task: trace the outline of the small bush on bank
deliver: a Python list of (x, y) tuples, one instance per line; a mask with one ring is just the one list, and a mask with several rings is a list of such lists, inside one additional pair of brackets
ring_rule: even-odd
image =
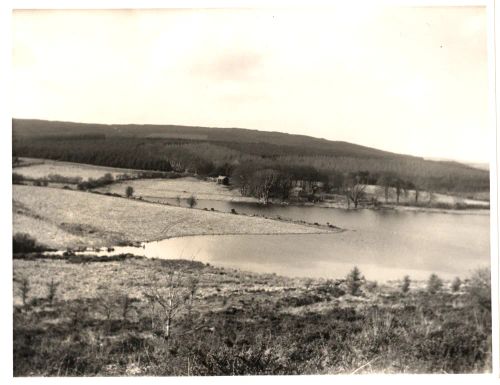
[(191, 196), (187, 198), (187, 203), (190, 208), (194, 208), (197, 204), (198, 203), (196, 197), (193, 195), (191, 195)]
[(12, 184), (23, 184), (23, 183), (25, 180), (24, 176), (18, 173), (12, 173)]
[(87, 190), (105, 186), (114, 183), (114, 178), (111, 173), (106, 173), (103, 177), (96, 179), (90, 178), (86, 181), (80, 182), (77, 186), (79, 190)]
[(13, 253), (20, 253), (39, 252), (47, 250), (47, 247), (43, 245), (37, 243), (36, 239), (25, 233), (16, 233), (13, 237)]
[(49, 174), (47, 178), (48, 181), (53, 183), (70, 184), (78, 184), (78, 183), (82, 182), (82, 177), (72, 177), (64, 176), (57, 174)]

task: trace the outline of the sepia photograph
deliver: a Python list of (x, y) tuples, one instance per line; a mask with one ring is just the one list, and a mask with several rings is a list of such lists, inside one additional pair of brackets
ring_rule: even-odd
[(490, 187), (498, 183), (490, 174), (495, 128), (492, 122), (492, 68), (490, 6), (480, 5), (409, 6), (393, 4), (351, 4), (347, 2), (321, 6), (80, 9), (13, 9), (10, 15), (12, 72), (10, 82), (12, 185), (12, 273), (10, 287), (12, 318), (12, 376), (17, 377), (133, 377), (414, 374), (498, 374), (497, 342), (498, 321), (492, 311), (492, 254), (490, 230)]

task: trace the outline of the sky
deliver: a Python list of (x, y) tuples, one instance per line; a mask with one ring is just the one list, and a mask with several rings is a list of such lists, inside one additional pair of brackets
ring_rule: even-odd
[(12, 21), (12, 117), (96, 123), (136, 123), (234, 127), (286, 132), (355, 143), (399, 153), (474, 162), (489, 162), (487, 16), (484, 7), (345, 7), (332, 8), (268, 9), (63, 10), (15, 10)]

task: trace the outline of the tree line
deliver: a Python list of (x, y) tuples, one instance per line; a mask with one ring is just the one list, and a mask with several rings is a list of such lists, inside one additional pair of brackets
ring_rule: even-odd
[(422, 189), (438, 192), (472, 192), (489, 190), (489, 175), (487, 171), (477, 170), (457, 163), (428, 161), (418, 158), (400, 156), (396, 158), (312, 155), (293, 155), (288, 147), (286, 154), (281, 146), (275, 154), (271, 151), (273, 147), (267, 146), (260, 154), (257, 145), (240, 143), (229, 145), (227, 143), (190, 140), (124, 137), (100, 138), (81, 136), (81, 138), (31, 138), (13, 137), (13, 156), (20, 156), (49, 159), (114, 167), (148, 170), (186, 172), (204, 176), (226, 175), (231, 177), (245, 194), (258, 196), (265, 200), (274, 196), (286, 199), (288, 180), (322, 181), (328, 189), (339, 193), (348, 184), (353, 184), (352, 180), (358, 178), (361, 184), (376, 184), (397, 189), (398, 201), (400, 193), (408, 189)]

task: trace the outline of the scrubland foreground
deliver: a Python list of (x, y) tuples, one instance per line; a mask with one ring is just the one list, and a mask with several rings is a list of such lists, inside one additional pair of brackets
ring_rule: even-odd
[(47, 258), (36, 254), (16, 254), (13, 261), (14, 287), (14, 376), (114, 376), (133, 375), (146, 376), (304, 374), (403, 373), (474, 373), (491, 372), (491, 319), (489, 270), (479, 270), (463, 281), (443, 282), (434, 274), (427, 282), (413, 282), (410, 277), (381, 285), (365, 280), (356, 268), (343, 280), (318, 280), (280, 277), (272, 274), (257, 274), (219, 268), (193, 261), (179, 260), (151, 260), (126, 255), (102, 258), (73, 256)]

